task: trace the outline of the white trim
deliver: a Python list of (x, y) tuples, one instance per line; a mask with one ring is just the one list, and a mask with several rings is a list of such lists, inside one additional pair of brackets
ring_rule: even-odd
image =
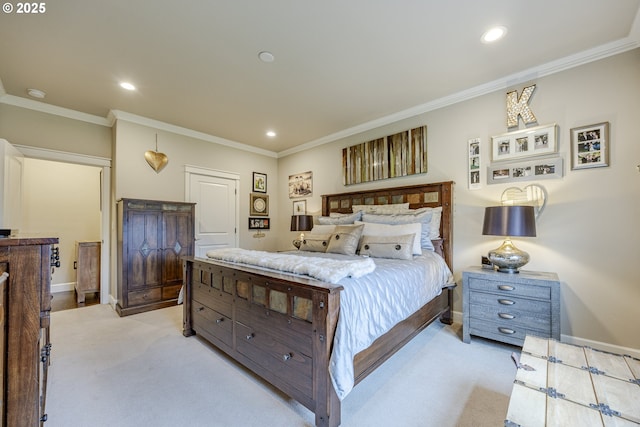
[[(239, 183), (240, 179), (240, 175), (236, 173), (207, 168), (197, 166), (189, 165), (185, 165), (185, 172), (190, 173), (208, 176), (217, 177), (228, 179), (235, 180)], [(188, 186), (185, 188), (188, 189)]]
[(72, 291), (76, 288), (75, 287), (76, 282), (69, 282), (67, 283), (51, 284), (51, 293), (65, 292)]
[(349, 128), (277, 153), (280, 158), (360, 133), (399, 121), (465, 101), (521, 83), (553, 74), (627, 51), (640, 46), (640, 41), (629, 38), (625, 38), (550, 62), (480, 85), (390, 115)]
[(632, 356), (636, 358), (640, 358), (640, 349), (635, 349), (627, 347), (615, 345), (607, 343), (591, 340), (586, 339), (563, 334), (561, 337), (561, 342), (564, 342), (570, 344), (589, 347), (600, 350), (606, 351), (611, 353), (624, 355), (628, 355)]
[(91, 166), (106, 167), (111, 167), (111, 159), (100, 157), (79, 154), (29, 146), (19, 145), (15, 144), (14, 146), (27, 157), (44, 160), (59, 161), (69, 163), (79, 164)]
[(20, 145), (15, 145), (16, 148), (23, 153), (26, 158), (30, 158), (91, 166), (102, 167), (101, 198), (101, 234), (102, 238), (101, 261), (101, 277), (100, 300), (102, 304), (108, 303), (110, 299), (111, 253), (111, 236), (110, 232), (111, 212), (110, 206), (111, 188), (111, 160), (106, 158), (65, 152)]
[(112, 122), (116, 120), (121, 120), (133, 123), (190, 137), (237, 149), (259, 154), (270, 157), (277, 158), (277, 153), (226, 139), (201, 132), (140, 116), (118, 110), (111, 110), (109, 116)]
[(99, 125), (107, 127), (111, 127), (112, 126), (108, 119), (106, 118), (66, 108), (53, 105), (38, 101), (11, 95), (5, 94), (0, 96), (0, 103), (2, 103), (41, 112)]

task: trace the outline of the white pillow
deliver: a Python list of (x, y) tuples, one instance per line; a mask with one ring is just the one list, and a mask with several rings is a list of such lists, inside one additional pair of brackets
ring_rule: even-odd
[(400, 236), (410, 234), (414, 234), (413, 249), (413, 254), (418, 255), (422, 255), (421, 240), (421, 224), (419, 223), (393, 225), (389, 224), (369, 223), (358, 221), (356, 221), (356, 224), (365, 224), (362, 233), (363, 236)]
[(352, 205), (352, 211), (355, 212), (362, 211), (363, 213), (382, 214), (389, 214), (400, 213), (409, 209), (409, 203), (401, 203), (397, 204), (377, 205)]
[(336, 225), (328, 224), (323, 225), (321, 224), (316, 224), (318, 225), (314, 225), (312, 229), (309, 233), (310, 234), (331, 234), (335, 231)]
[(419, 234), (421, 247), (433, 251), (434, 249), (430, 236), (431, 232), (432, 212), (431, 208), (426, 208), (430, 210), (418, 210), (404, 211), (410, 213), (386, 215), (364, 214), (362, 220), (364, 222), (383, 224), (390, 224), (394, 225), (418, 223), (422, 226)]
[(362, 213), (358, 211), (358, 212), (341, 216), (332, 216), (328, 217), (322, 216), (316, 218), (315, 223), (323, 225), (335, 225), (352, 224), (356, 221), (361, 220)]

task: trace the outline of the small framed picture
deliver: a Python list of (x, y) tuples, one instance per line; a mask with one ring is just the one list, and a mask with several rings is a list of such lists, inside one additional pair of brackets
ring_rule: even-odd
[(492, 162), (504, 161), (508, 161), (556, 153), (558, 151), (557, 142), (557, 124), (552, 124), (515, 131), (492, 137)]
[(248, 221), (248, 227), (250, 230), (257, 229), (269, 229), (270, 227), (270, 219), (268, 218), (253, 218), (249, 217)]
[(293, 215), (306, 215), (306, 200), (296, 200), (298, 201), (293, 201)]
[(253, 172), (253, 192), (267, 193), (267, 175), (263, 173), (255, 172)]
[(605, 122), (597, 124), (574, 128), (570, 130), (571, 142), (571, 155), (572, 159), (571, 166), (572, 170), (609, 166), (609, 122)]
[(256, 193), (250, 193), (250, 216), (269, 216), (269, 196), (267, 195)]

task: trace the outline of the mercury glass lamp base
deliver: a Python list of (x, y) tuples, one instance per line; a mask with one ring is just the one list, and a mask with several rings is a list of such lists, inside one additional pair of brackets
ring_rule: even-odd
[(509, 238), (507, 238), (500, 247), (489, 252), (488, 257), (493, 264), (498, 267), (497, 272), (514, 274), (519, 273), (518, 269), (529, 262), (530, 258), (528, 253), (519, 249), (514, 246)]

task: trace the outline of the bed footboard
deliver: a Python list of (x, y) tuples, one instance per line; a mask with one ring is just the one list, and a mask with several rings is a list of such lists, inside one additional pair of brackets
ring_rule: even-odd
[(335, 427), (340, 425), (340, 402), (335, 393), (329, 374), (329, 359), (339, 311), (339, 294), (342, 287), (338, 285), (322, 284), (302, 278), (294, 281), (288, 276), (242, 267), (231, 268), (220, 263), (188, 257), (184, 259), (185, 292), (183, 326), (183, 335), (189, 336), (197, 334), (264, 379), (314, 412), (317, 426)]

